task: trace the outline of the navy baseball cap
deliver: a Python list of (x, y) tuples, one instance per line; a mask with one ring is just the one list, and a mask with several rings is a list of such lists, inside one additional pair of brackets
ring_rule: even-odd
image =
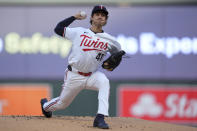
[(99, 11), (101, 11), (107, 15), (105, 16), (108, 16), (108, 12), (105, 6), (101, 5), (98, 5), (94, 6), (94, 7), (92, 11), (92, 14), (91, 14), (93, 17), (93, 14)]

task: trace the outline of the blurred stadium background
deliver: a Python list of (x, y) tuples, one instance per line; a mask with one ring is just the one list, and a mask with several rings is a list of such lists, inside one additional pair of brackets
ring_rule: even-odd
[[(112, 0), (58, 0), (54, 1), (50, 0), (14, 0), (10, 1), (4, 0), (0, 0), (0, 115), (41, 115), (39, 100), (43, 97), (51, 98), (59, 96), (63, 82), (64, 72), (67, 66), (67, 58), (71, 45), (69, 41), (56, 36), (53, 30), (56, 25), (59, 21), (80, 11), (86, 11), (88, 15), (88, 19), (81, 21), (75, 21), (70, 27), (82, 26), (87, 28), (90, 27), (89, 20), (91, 11), (94, 5), (99, 4), (104, 4), (110, 12), (108, 22), (104, 29), (107, 32), (115, 36), (130, 57), (123, 60), (121, 64), (117, 69), (110, 73), (101, 69), (107, 75), (110, 80), (111, 87), (110, 102), (110, 116), (134, 117), (148, 120), (161, 121), (197, 126), (197, 26), (197, 0), (191, 0)], [(80, 93), (69, 107), (65, 110), (55, 112), (56, 115), (95, 116), (97, 109), (97, 93), (93, 91), (89, 91), (85, 90)]]

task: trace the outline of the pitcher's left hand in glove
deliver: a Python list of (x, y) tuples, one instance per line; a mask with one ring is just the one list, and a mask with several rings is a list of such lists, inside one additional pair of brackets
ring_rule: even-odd
[(122, 50), (118, 52), (113, 54), (107, 59), (103, 62), (102, 67), (107, 70), (109, 71), (113, 71), (120, 63), (122, 59), (122, 57), (125, 53), (126, 52)]

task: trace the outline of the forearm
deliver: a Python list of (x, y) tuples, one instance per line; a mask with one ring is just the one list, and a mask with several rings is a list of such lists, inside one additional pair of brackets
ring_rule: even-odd
[(68, 18), (67, 18), (64, 20), (58, 23), (54, 30), (56, 34), (60, 35), (61, 36), (65, 35), (64, 34), (64, 28), (69, 26), (74, 20), (75, 20), (77, 19), (73, 16), (72, 16)]

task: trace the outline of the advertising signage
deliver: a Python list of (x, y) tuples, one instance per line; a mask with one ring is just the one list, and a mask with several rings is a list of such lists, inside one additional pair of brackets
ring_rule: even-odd
[(148, 120), (161, 121), (175, 122), (180, 123), (197, 123), (197, 86), (192, 87), (188, 86), (180, 86), (176, 85), (172, 86), (158, 85), (149, 85), (145, 86), (139, 85), (121, 85), (118, 90), (118, 113), (117, 111), (118, 116), (127, 117), (134, 117)]

